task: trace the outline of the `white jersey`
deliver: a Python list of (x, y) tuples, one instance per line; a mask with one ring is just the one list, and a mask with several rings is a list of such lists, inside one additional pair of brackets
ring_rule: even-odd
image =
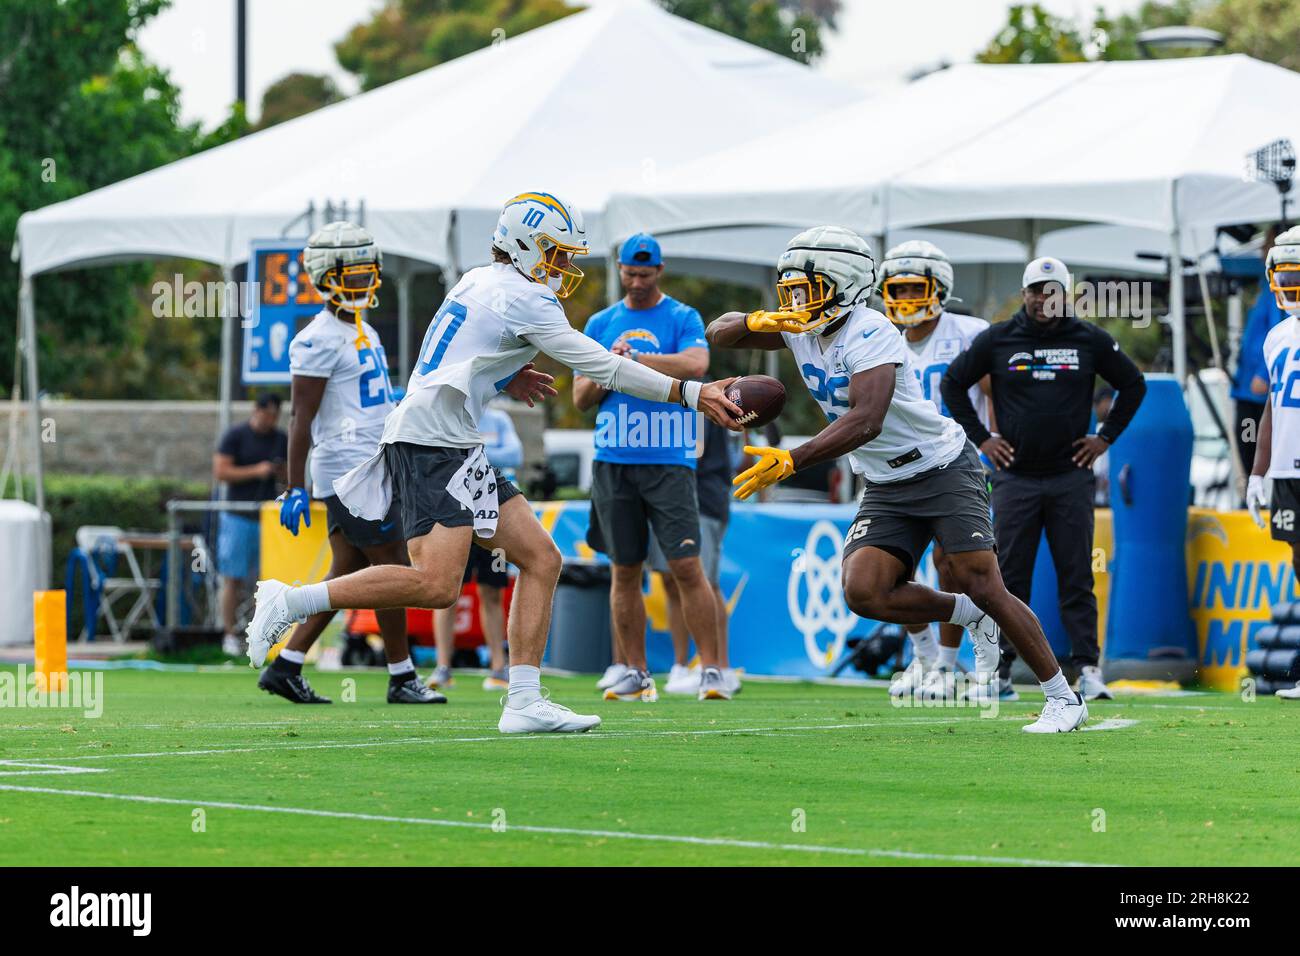
[(382, 443), (407, 442), (429, 446), (470, 448), (484, 444), (477, 427), (485, 405), (507, 385), (510, 379), (541, 351), (604, 386), (652, 400), (666, 401), (674, 380), (665, 375), (614, 354), (569, 325), (559, 301), (549, 287), (529, 280), (510, 265), (498, 263), (468, 271), (448, 294), (428, 329), (403, 400), (387, 418)]
[[(916, 364), (916, 372), (925, 398), (929, 400), (946, 416), (951, 417), (941, 395), (940, 383), (950, 364), (963, 352), (967, 350), (975, 337), (990, 326), (988, 322), (975, 317), (942, 312), (936, 325), (928, 336), (919, 343), (907, 342), (904, 330), (900, 330)], [(968, 393), (980, 421), (985, 427), (989, 427), (988, 398), (977, 383), (969, 389)]]
[(1271, 425), (1271, 455), (1267, 478), (1300, 479), (1300, 317), (1292, 315), (1275, 326), (1266, 336), (1263, 351), (1268, 370)]
[(313, 497), (323, 498), (333, 495), (333, 481), (374, 454), (382, 435), (386, 416), (394, 407), (385, 353), (377, 332), (367, 322), (362, 324), (371, 347), (358, 349), (355, 324), (323, 310), (290, 341), (290, 375), (327, 379), (320, 405), (311, 427), (312, 446), (310, 468)]
[(814, 399), (832, 423), (849, 409), (849, 380), (854, 374), (887, 364), (896, 365), (895, 390), (879, 436), (849, 453), (852, 471), (875, 483), (899, 481), (951, 462), (962, 452), (967, 439), (961, 427), (952, 419), (943, 417), (922, 392), (912, 355), (895, 327), (882, 313), (859, 304), (849, 315), (843, 326), (832, 336), (781, 332)]

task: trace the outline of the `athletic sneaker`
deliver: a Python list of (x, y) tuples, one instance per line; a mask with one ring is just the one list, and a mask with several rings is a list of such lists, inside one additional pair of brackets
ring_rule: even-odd
[(568, 708), (552, 701), (548, 697), (542, 696), (520, 708), (511, 708), (506, 700), (498, 726), (500, 733), (567, 732), (586, 732), (600, 725), (601, 717), (593, 715), (578, 715)]
[(1104, 681), (1101, 669), (1096, 666), (1083, 666), (1076, 685), (1076, 689), (1086, 700), (1105, 699), (1113, 699), (1113, 694)]
[(989, 683), (1000, 666), (999, 636), (1000, 630), (992, 616), (986, 613), (977, 621), (967, 628), (975, 655), (976, 677), (979, 683)]
[(454, 685), (454, 680), (452, 676), (452, 668), (445, 666), (438, 666), (426, 683), (426, 686), (431, 689), (449, 689)]
[(967, 691), (965, 695), (965, 700), (973, 702), (986, 702), (991, 700), (995, 693), (998, 702), (1014, 702), (1020, 699), (1010, 679), (1000, 677), (987, 684), (978, 684)]
[(623, 679), (629, 670), (628, 665), (621, 663), (614, 663), (608, 666), (603, 675), (597, 682), (597, 688), (601, 690), (605, 690), (619, 682)]
[(1070, 732), (1082, 726), (1089, 717), (1085, 699), (1076, 693), (1075, 702), (1063, 697), (1053, 697), (1047, 699), (1038, 719), (1033, 723), (1022, 727), (1023, 732), (1039, 734)]
[(914, 692), (915, 696), (925, 700), (946, 700), (955, 699), (956, 693), (954, 672), (950, 668), (940, 665), (925, 674), (921, 686)]
[(1300, 700), (1300, 682), (1298, 682), (1295, 687), (1287, 689), (1279, 689), (1275, 691), (1275, 696), (1285, 700)]
[(658, 695), (654, 679), (645, 671), (629, 667), (622, 679), (604, 691), (604, 700), (613, 700), (638, 701), (649, 703), (658, 701)]
[(332, 704), (330, 699), (317, 694), (306, 679), (301, 673), (291, 673), (284, 669), (276, 666), (276, 661), (263, 670), (258, 681), (259, 688), (298, 704)]
[(415, 671), (411, 671), (409, 677), (400, 683), (390, 680), (387, 693), (387, 701), (391, 704), (447, 704), (447, 697), (433, 689), (422, 684)]
[(666, 693), (678, 695), (696, 695), (700, 685), (700, 675), (698, 670), (692, 670), (688, 665), (674, 664), (671, 669), (665, 688)]
[(701, 670), (698, 694), (698, 700), (731, 700), (731, 694), (725, 683), (722, 672), (718, 667), (706, 667)]
[(252, 667), (262, 667), (269, 651), (293, 625), (304, 619), (293, 616), (287, 608), (286, 596), (289, 586), (277, 580), (269, 579), (258, 582), (255, 594), (255, 612), (247, 630), (247, 654)]
[(739, 672), (736, 668), (722, 667), (723, 680), (730, 694), (733, 698), (741, 692), (743, 685)]
[(482, 690), (487, 691), (508, 690), (509, 686), (508, 669), (501, 669), (490, 672), (484, 679), (482, 683)]
[(243, 638), (236, 634), (227, 633), (223, 637), (222, 646), (222, 650), (225, 655), (232, 657), (240, 657), (245, 655), (245, 642)]
[(932, 659), (919, 656), (914, 656), (907, 667), (893, 679), (889, 688), (889, 695), (894, 698), (912, 696), (925, 684), (926, 675), (934, 669), (935, 663)]

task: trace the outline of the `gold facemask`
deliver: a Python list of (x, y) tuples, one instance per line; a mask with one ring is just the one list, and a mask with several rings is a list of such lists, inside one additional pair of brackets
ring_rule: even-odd
[(1300, 309), (1300, 263), (1278, 263), (1268, 272), (1269, 288), (1274, 294), (1278, 306), (1284, 310), (1293, 310)]
[(816, 331), (834, 320), (836, 316), (831, 314), (836, 293), (834, 286), (819, 274), (814, 274), (811, 280), (805, 273), (793, 273), (778, 280), (777, 291), (779, 310), (783, 313), (788, 313), (802, 325), (802, 332)]
[[(559, 299), (564, 299), (573, 293), (584, 277), (585, 273), (573, 263), (573, 257), (589, 254), (587, 249), (562, 243), (546, 235), (538, 236), (537, 242), (542, 251), (541, 261), (533, 268), (530, 275), (534, 280), (551, 288)], [(566, 266), (557, 265), (556, 260), (560, 253), (568, 253), (571, 258)], [(558, 285), (552, 282), (556, 279), (560, 279)]]
[[(938, 317), (941, 311), (937, 282), (932, 276), (904, 275), (888, 277), (881, 283), (881, 294), (884, 302), (886, 315), (894, 325), (905, 327), (917, 325)], [(903, 294), (904, 287), (923, 286), (922, 295)]]

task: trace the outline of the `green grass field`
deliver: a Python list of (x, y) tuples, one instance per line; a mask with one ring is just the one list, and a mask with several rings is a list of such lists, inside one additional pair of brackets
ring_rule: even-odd
[[(1239, 865), (1295, 863), (1299, 832), (1300, 767), (1294, 756), (1300, 709), (1270, 698), (1248, 703), (1228, 695), (1121, 699), (1092, 707), (1092, 732), (1034, 738), (1018, 729), (1042, 702), (1036, 693), (983, 720), (974, 709), (892, 708), (882, 689), (750, 681), (737, 701), (709, 704), (665, 696), (657, 705), (600, 702), (591, 679), (545, 679), (557, 700), (602, 714), (604, 727), (587, 735), (504, 737), (496, 733), (497, 695), (479, 691), (477, 676), (464, 674), (445, 708), (385, 705), (382, 673), (312, 673), (316, 689), (337, 699), (332, 707), (296, 707), (259, 691), (248, 668), (195, 672), (107, 671), (100, 719), (65, 709), (0, 709), (0, 865), (673, 864), (879, 865), (1037, 863)], [(346, 677), (356, 680), (356, 703), (338, 703)]]

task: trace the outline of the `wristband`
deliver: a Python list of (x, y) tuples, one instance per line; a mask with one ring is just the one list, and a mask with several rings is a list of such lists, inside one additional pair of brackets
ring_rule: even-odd
[(697, 410), (699, 398), (702, 388), (702, 383), (694, 381), (682, 381), (679, 383), (680, 397), (680, 404), (684, 407)]

